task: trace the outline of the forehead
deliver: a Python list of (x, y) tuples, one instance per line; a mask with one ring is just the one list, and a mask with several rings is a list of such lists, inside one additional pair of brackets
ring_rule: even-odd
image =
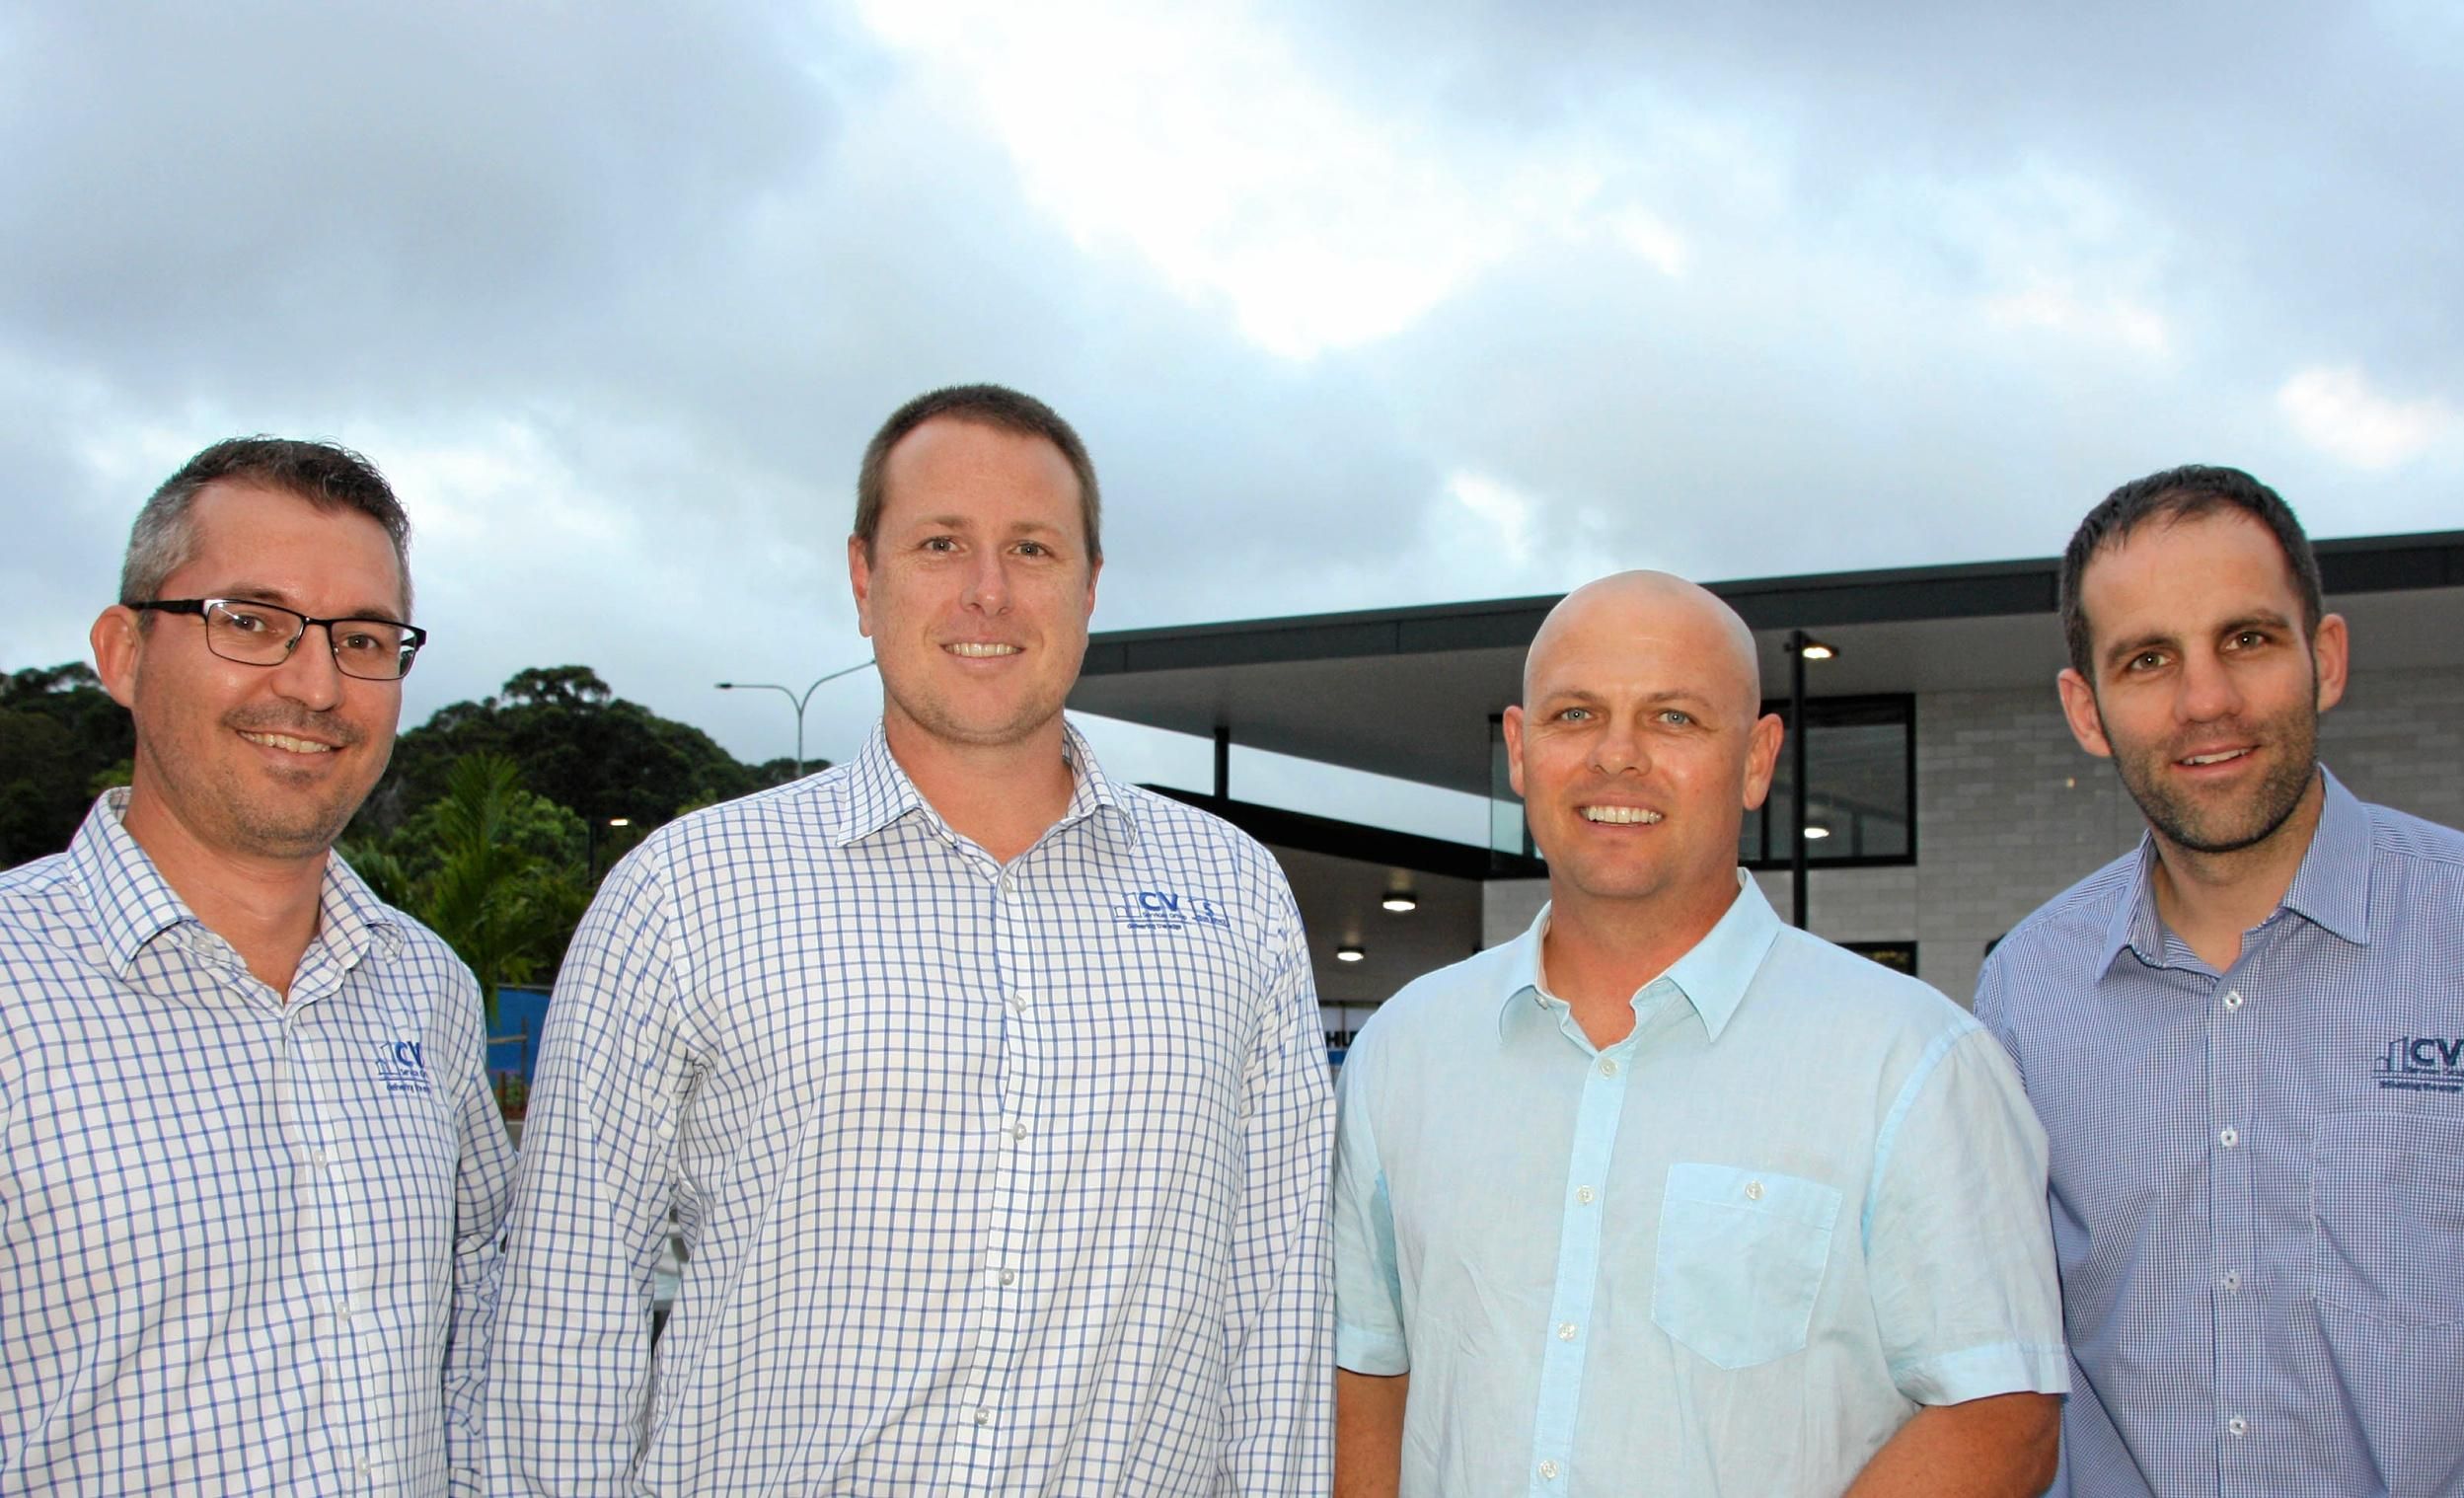
[(1759, 684), (1738, 658), (1738, 648), (1723, 624), (1698, 608), (1668, 602), (1653, 604), (1605, 599), (1560, 619), (1534, 644), (1527, 665), (1528, 692), (1535, 700), (1553, 693), (1664, 695), (1684, 694), (1713, 702), (1759, 701)]
[(1037, 519), (1056, 524), (1077, 516), (1081, 505), (1078, 478), (1060, 449), (1045, 438), (946, 414), (926, 421), (895, 443), (884, 464), (883, 519), (967, 518)]
[(250, 483), (215, 482), (200, 489), (189, 508), (190, 555), (165, 581), (165, 591), (180, 596), (209, 595), (224, 589), (261, 589), (310, 612), (401, 609), (405, 578), (390, 535), (375, 518), (349, 508), (324, 508), (285, 490)]
[(2215, 510), (2190, 518), (2154, 518), (2091, 555), (2080, 574), (2080, 600), (2092, 632), (2101, 636), (2173, 627), (2186, 629), (2262, 610), (2299, 618), (2301, 594), (2290, 565), (2273, 532), (2259, 520), (2238, 510)]

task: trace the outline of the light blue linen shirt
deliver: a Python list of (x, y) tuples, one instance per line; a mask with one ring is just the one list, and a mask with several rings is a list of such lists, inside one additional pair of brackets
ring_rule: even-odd
[(2083, 1498), (2464, 1495), (2464, 834), (2360, 801), (2329, 775), (2319, 828), (2280, 905), (2245, 936), (2235, 963), (2218, 973), (2162, 924), (2152, 893), (2148, 843), (2050, 902), (1999, 943), (1979, 982), (1979, 1014), (2009, 1046), (2050, 1134), (2053, 1226), (2079, 1386), (2064, 1411), (2064, 1475), (2053, 1491)]
[(1343, 1068), (1336, 1194), (1337, 1363), (1356, 1373), (1411, 1376), (1403, 1448), (1404, 1495), (1836, 1494), (1918, 1406), (2068, 1386), (2046, 1211), (2044, 1138), (2002, 1049), (1973, 1019), (1930, 988), (1779, 923), (1755, 883), (1741, 878), (1741, 894), (1700, 943), (1634, 997), (1635, 1030), (1607, 1049), (1595, 1048), (1539, 972), (1547, 910), (1522, 937), (1410, 984), (1364, 1027)]

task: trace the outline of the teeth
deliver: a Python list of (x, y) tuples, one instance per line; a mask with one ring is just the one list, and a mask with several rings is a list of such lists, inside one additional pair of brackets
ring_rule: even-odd
[(325, 744), (273, 733), (255, 733), (243, 732), (242, 736), (258, 744), (278, 748), (297, 753), (319, 753), (332, 752), (332, 746)]
[(1010, 644), (990, 642), (954, 642), (945, 646), (951, 652), (967, 658), (988, 658), (1018, 653), (1019, 647)]
[(2197, 766), (2202, 766), (2222, 763), (2239, 757), (2249, 751), (2243, 750), (2234, 750), (2188, 757), (2182, 763)]
[(1660, 813), (1637, 807), (1623, 806), (1586, 806), (1581, 808), (1581, 813), (1585, 819), (1593, 822), (1622, 825), (1655, 824), (1664, 819)]

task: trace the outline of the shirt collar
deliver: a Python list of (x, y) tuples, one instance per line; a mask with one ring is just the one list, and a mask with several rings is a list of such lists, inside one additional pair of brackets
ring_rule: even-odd
[[(1663, 974), (1684, 996), (1715, 1043), (1742, 1004), (1747, 991), (1783, 927), (1755, 881), (1742, 867), (1736, 871), (1739, 891), (1720, 921)], [(1504, 989), (1499, 1011), (1500, 1033), (1519, 1004), (1540, 1003), (1540, 957), (1552, 908), (1545, 903), (1530, 928), (1512, 943), (1505, 959)]]
[[(2353, 944), (2368, 944), (2368, 894), (2372, 834), (2367, 808), (2322, 765), (2323, 799), (2320, 819), (2295, 875), (2279, 905)], [(2152, 881), (2157, 856), (2151, 833), (2141, 835), (2129, 898), (2119, 905), (2109, 923), (2102, 954), (2104, 968), (2129, 949), (2150, 966), (2164, 965), (2165, 932), (2157, 910)]]
[[(114, 787), (98, 798), (68, 850), (68, 862), (86, 891), (114, 971), (124, 978), (141, 951), (165, 931), (186, 924), (202, 925), (124, 827), (128, 787)], [(319, 939), (329, 941), (348, 958), (355, 958), (373, 936), (397, 947), (403, 938), (397, 918), (338, 857), (329, 853), (321, 890)]]
[[(864, 745), (850, 766), (849, 798), (834, 841), (843, 848), (874, 835), (910, 813), (921, 813), (939, 823), (938, 814), (930, 806), (888, 747), (884, 722), (877, 720)], [(1124, 844), (1134, 846), (1137, 840), (1137, 813), (1102, 769), (1083, 734), (1064, 716), (1064, 759), (1074, 770), (1072, 802), (1057, 826), (1062, 828), (1091, 817), (1099, 810), (1110, 814), (1106, 820)]]

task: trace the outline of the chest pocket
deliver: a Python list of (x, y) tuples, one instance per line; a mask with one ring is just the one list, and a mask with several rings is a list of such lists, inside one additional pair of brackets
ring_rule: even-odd
[(2392, 1110), (2328, 1114), (2317, 1127), (2312, 1163), (2313, 1290), (2319, 1302), (2415, 1331), (2464, 1326), (2464, 1118), (2438, 1118)]
[(1707, 1163), (1676, 1163), (1670, 1167), (1660, 1219), (1652, 1297), (1652, 1317), (1669, 1335), (1719, 1368), (1735, 1370), (1773, 1360), (1804, 1349), (1843, 1197), (1837, 1189), (1796, 1176)]

